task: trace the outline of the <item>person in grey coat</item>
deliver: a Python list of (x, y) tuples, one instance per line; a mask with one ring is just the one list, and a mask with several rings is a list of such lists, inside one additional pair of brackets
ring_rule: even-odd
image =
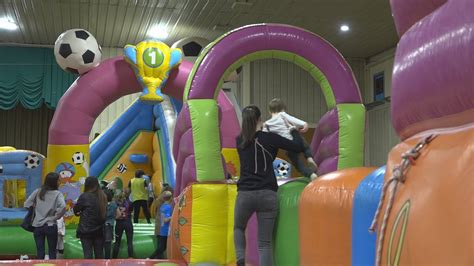
[(62, 217), (66, 211), (66, 206), (63, 194), (58, 190), (59, 182), (59, 174), (52, 172), (46, 175), (44, 183), (41, 188), (38, 189), (33, 192), (24, 203), (25, 208), (35, 207), (35, 215), (32, 224), (34, 228), (34, 235), (37, 251), (37, 259), (45, 259), (45, 240), (47, 238), (49, 254), (49, 259), (56, 259), (56, 249), (58, 238), (58, 229), (56, 221)]

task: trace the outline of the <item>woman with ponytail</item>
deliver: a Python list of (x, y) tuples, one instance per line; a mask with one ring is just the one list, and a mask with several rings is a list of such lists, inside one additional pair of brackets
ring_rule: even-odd
[(85, 180), (84, 191), (79, 198), (74, 208), (75, 215), (80, 216), (79, 224), (77, 230), (77, 237), (80, 238), (83, 249), (84, 258), (87, 259), (104, 259), (104, 227), (106, 215), (107, 200), (107, 196), (100, 188), (98, 180), (96, 177), (89, 177)]
[(241, 175), (237, 184), (238, 192), (234, 214), (234, 242), (236, 250), (237, 262), (238, 266), (245, 265), (245, 231), (248, 221), (252, 214), (256, 212), (258, 223), (258, 236), (259, 258), (261, 266), (273, 266), (272, 241), (273, 228), (278, 212), (278, 204), (277, 193), (278, 187), (273, 168), (273, 162), (277, 154), (279, 149), (295, 152), (302, 152), (304, 149), (303, 145), (298, 146), (293, 142), (276, 134), (262, 131), (261, 113), (258, 107), (252, 105), (244, 108), (242, 112), (242, 127), (240, 135), (237, 138), (237, 146), (241, 167), (240, 171)]
[(45, 258), (45, 242), (48, 242), (49, 259), (56, 259), (56, 249), (58, 238), (58, 230), (56, 221), (62, 217), (66, 211), (66, 206), (63, 194), (58, 190), (59, 180), (59, 174), (52, 172), (46, 175), (44, 183), (41, 188), (34, 191), (24, 203), (25, 208), (35, 207), (35, 215), (32, 224), (34, 228), (34, 237), (37, 249), (37, 259), (41, 260)]

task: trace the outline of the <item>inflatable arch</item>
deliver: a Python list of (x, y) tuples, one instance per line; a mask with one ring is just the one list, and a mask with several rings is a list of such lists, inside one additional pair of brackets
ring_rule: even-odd
[(272, 24), (258, 24), (240, 28), (225, 34), (210, 44), (202, 51), (187, 80), (184, 96), (185, 105), (178, 118), (177, 124), (187, 125), (183, 129), (175, 131), (175, 148), (180, 148), (179, 152), (175, 152), (177, 169), (190, 169), (183, 173), (177, 172), (176, 178), (178, 188), (184, 189), (186, 185), (195, 181), (216, 181), (224, 179), (224, 168), (215, 162), (221, 161), (220, 133), (218, 129), (218, 108), (216, 99), (224, 77), (246, 62), (267, 58), (276, 58), (293, 62), (309, 72), (320, 85), (330, 111), (323, 117), (313, 138), (313, 152), (323, 174), (335, 170), (363, 165), (365, 109), (361, 102), (361, 96), (356, 81), (348, 64), (337, 50), (322, 38), (308, 31), (291, 26)]
[[(172, 130), (166, 126), (158, 124), (150, 116), (163, 117), (164, 109), (158, 105), (146, 105), (139, 101), (131, 105), (120, 121), (120, 128), (126, 126), (128, 130), (117, 130), (117, 124), (115, 130), (119, 132), (113, 136), (107, 132), (96, 139), (105, 141), (95, 141), (90, 148), (89, 137), (94, 121), (107, 106), (122, 96), (142, 91), (142, 87), (139, 83), (131, 65), (120, 56), (103, 62), (97, 67), (75, 81), (63, 96), (58, 105), (49, 130), (48, 155), (45, 172), (58, 171), (58, 169), (67, 170), (73, 174), (67, 184), (71, 193), (67, 193), (68, 198), (71, 194), (69, 208), (80, 194), (80, 185), (82, 180), (89, 175), (104, 177), (104, 172), (111, 167), (110, 162), (122, 151), (120, 143), (125, 143), (134, 138), (136, 131), (152, 130), (154, 125), (165, 130), (166, 136), (171, 136)], [(223, 92), (219, 97), (222, 119), (227, 120), (223, 125), (225, 134), (230, 135), (223, 140), (223, 147), (231, 150), (222, 152), (228, 157), (235, 157), (235, 144), (234, 140), (239, 127), (234, 108)], [(182, 99), (186, 81), (192, 68), (192, 63), (183, 60), (178, 68), (172, 70), (166, 80), (166, 84), (162, 92), (177, 99)], [(173, 174), (168, 174), (170, 186), (174, 186), (174, 169), (167, 169)], [(171, 162), (171, 148), (166, 153), (166, 161)], [(159, 183), (155, 178), (154, 185), (158, 187)], [(66, 223), (76, 223), (75, 219)], [(131, 112), (130, 109), (139, 109)], [(166, 145), (167, 149), (172, 145)]]
[[(314, 135), (312, 144), (315, 160), (319, 165), (320, 174), (331, 172), (340, 169), (362, 166), (363, 162), (365, 117), (365, 111), (356, 81), (349, 66), (337, 50), (319, 36), (299, 28), (284, 25), (268, 24), (259, 24), (240, 28), (223, 35), (204, 49), (197, 60), (188, 78), (183, 99), (185, 103), (176, 123), (173, 150), (177, 167), (175, 193), (179, 198), (174, 210), (171, 228), (172, 237), (168, 238), (171, 258), (183, 260), (189, 263), (211, 262), (221, 265), (235, 263), (233, 240), (233, 218), (236, 194), (236, 189), (234, 185), (218, 184), (225, 179), (225, 170), (220, 162), (222, 155), (221, 143), (225, 143), (226, 133), (222, 128), (218, 100), (218, 93), (224, 78), (245, 62), (267, 58), (276, 58), (293, 62), (309, 72), (316, 81), (320, 84), (328, 106), (329, 112), (323, 116)], [(255, 221), (250, 221), (247, 231), (247, 262), (257, 262), (255, 231)], [(293, 238), (293, 243), (298, 241)]]

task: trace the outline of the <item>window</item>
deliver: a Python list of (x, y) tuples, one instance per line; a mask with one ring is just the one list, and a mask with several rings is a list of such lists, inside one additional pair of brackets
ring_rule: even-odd
[(384, 92), (384, 72), (380, 72), (376, 74), (375, 74), (373, 78), (373, 89), (374, 101), (380, 101), (384, 100), (385, 97)]
[(3, 207), (8, 208), (23, 208), (25, 200), (26, 200), (26, 180), (22, 179), (12, 179), (10, 180), (5, 180), (3, 185), (4, 185), (3, 193), (4, 201)]

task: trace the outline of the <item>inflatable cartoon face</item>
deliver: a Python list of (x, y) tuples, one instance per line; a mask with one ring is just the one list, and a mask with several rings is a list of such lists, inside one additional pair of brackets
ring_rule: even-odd
[(68, 163), (64, 162), (65, 163), (60, 163), (56, 168), (55, 172), (59, 174), (60, 178), (60, 182), (64, 184), (67, 183), (71, 182), (71, 180), (74, 176), (76, 171), (75, 170), (74, 166)]
[(64, 170), (59, 173), (59, 174), (62, 179), (68, 179), (73, 178), (71, 177), (75, 174), (74, 173), (68, 170)]
[(163, 97), (161, 90), (165, 85), (171, 70), (179, 65), (181, 62), (183, 55), (181, 50), (177, 48), (171, 48), (165, 44), (159, 41), (145, 41), (135, 45), (137, 46), (127, 45), (124, 49), (125, 59), (133, 68), (138, 80), (141, 84), (143, 88), (143, 92), (140, 98), (142, 101), (149, 102), (163, 102)]

